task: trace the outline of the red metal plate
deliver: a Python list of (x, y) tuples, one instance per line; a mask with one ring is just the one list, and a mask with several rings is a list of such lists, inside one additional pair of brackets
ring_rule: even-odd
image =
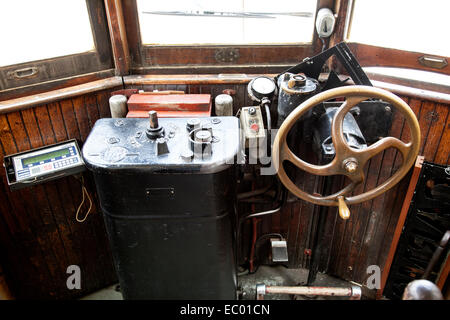
[(148, 111), (154, 110), (158, 112), (158, 117), (207, 117), (211, 115), (211, 94), (179, 94), (157, 95), (132, 94), (128, 101), (128, 111), (127, 118), (144, 118), (148, 117)]

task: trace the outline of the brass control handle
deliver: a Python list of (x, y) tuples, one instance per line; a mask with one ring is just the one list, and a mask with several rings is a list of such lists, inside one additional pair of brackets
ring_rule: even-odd
[[(416, 116), (407, 103), (395, 95), (385, 90), (368, 86), (347, 86), (328, 90), (320, 93), (303, 102), (287, 117), (280, 127), (274, 140), (272, 152), (272, 162), (283, 185), (296, 196), (302, 199), (319, 205), (332, 206), (340, 206), (343, 217), (348, 217), (349, 211), (347, 205), (355, 204), (370, 200), (390, 189), (404, 177), (414, 163), (419, 151), (420, 143), (420, 128)], [(367, 148), (360, 150), (349, 148), (343, 133), (343, 121), (347, 112), (359, 103), (372, 98), (379, 99), (389, 103), (403, 115), (410, 129), (411, 142), (405, 143), (395, 137), (385, 137)], [(332, 122), (331, 135), (336, 154), (333, 160), (325, 165), (315, 165), (305, 162), (294, 154), (289, 148), (286, 141), (287, 136), (290, 130), (299, 118), (315, 106), (326, 101), (345, 96), (345, 101), (335, 114)], [(401, 152), (403, 160), (402, 166), (388, 179), (373, 189), (357, 195), (346, 196), (365, 180), (364, 167), (371, 158), (390, 147), (394, 147)], [(338, 175), (346, 175), (352, 182), (341, 190), (332, 195), (326, 196), (313, 195), (303, 191), (288, 177), (283, 166), (285, 159), (299, 168), (312, 174), (323, 176)]]
[(338, 201), (339, 214), (341, 218), (345, 220), (349, 219), (350, 215), (350, 211), (345, 201), (343, 196), (339, 196), (337, 197)]

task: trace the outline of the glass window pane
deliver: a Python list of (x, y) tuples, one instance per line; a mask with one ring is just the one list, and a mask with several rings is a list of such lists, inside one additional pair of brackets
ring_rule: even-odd
[(444, 0), (429, 0), (425, 1), (421, 0), (383, 0), (371, 1), (354, 0), (354, 6), (351, 25), (349, 30), (348, 41), (362, 43), (384, 47), (444, 56), (450, 56), (449, 23), (450, 1)]
[(0, 42), (2, 46), (0, 53), (0, 66), (4, 66), (84, 52), (95, 49), (89, 17), (85, 0), (41, 0), (37, 1), (31, 0), (16, 0), (12, 1), (0, 1)]
[(308, 43), (312, 42), (315, 15), (317, 0), (282, 0), (276, 1), (270, 0), (230, 0), (226, 1), (198, 0), (173, 0), (159, 1), (137, 0), (142, 42), (148, 45), (229, 44), (271, 44)]

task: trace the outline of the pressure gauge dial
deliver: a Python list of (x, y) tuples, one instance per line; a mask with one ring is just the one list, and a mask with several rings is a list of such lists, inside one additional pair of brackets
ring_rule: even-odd
[(265, 98), (271, 99), (274, 94), (276, 90), (276, 86), (274, 80), (268, 77), (264, 76), (254, 78), (249, 84), (248, 87), (248, 93), (251, 99), (257, 102), (261, 102), (262, 98), (267, 97)]

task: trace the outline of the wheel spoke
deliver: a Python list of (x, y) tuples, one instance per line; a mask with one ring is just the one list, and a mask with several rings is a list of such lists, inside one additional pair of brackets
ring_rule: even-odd
[(402, 153), (403, 159), (405, 159), (411, 148), (411, 143), (405, 143), (398, 139), (393, 137), (386, 137), (381, 139), (367, 148), (363, 150), (354, 150), (355, 153), (361, 160), (363, 164), (373, 157), (383, 151), (391, 147), (394, 147)]
[(289, 148), (286, 143), (283, 145), (282, 156), (282, 160), (288, 160), (297, 167), (309, 173), (322, 176), (330, 175), (334, 175), (339, 173), (338, 169), (334, 160), (328, 164), (324, 165), (314, 165), (306, 162), (301, 159), (294, 154)]

